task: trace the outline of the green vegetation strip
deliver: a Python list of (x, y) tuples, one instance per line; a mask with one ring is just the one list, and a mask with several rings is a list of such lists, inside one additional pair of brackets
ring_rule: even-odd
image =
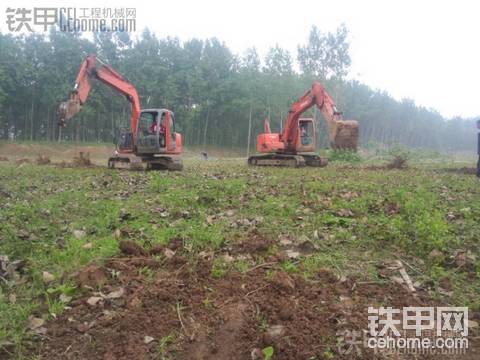
[[(351, 275), (370, 281), (386, 281), (379, 278), (376, 266), (383, 262), (400, 258), (415, 270), (409, 270), (414, 281), (430, 284), (432, 298), (446, 296), (438, 290), (439, 284), (450, 283), (448, 302), (459, 306), (468, 304), (473, 312), (480, 310), (480, 263), (478, 259), (480, 232), (480, 185), (474, 176), (418, 166), (400, 170), (374, 170), (363, 167), (357, 160), (342, 156), (339, 163), (322, 169), (249, 168), (240, 161), (187, 162), (183, 173), (113, 171), (100, 168), (89, 169), (26, 165), (21, 167), (7, 164), (0, 166), (0, 254), (8, 256), (10, 260), (25, 260), (22, 280), (3, 281), (0, 290), (0, 344), (14, 343), (14, 357), (21, 358), (29, 338), (29, 316), (33, 314), (46, 320), (62, 312), (64, 305), (59, 295), (73, 296), (79, 292), (71, 278), (72, 273), (93, 260), (101, 261), (118, 253), (118, 236), (128, 236), (148, 249), (156, 244), (165, 244), (173, 238), (182, 238), (186, 249), (193, 257), (200, 251), (216, 250), (239, 239), (248, 240), (248, 230), (254, 230), (276, 241), (283, 236), (294, 237), (307, 236), (319, 249), (314, 255), (279, 264), (287, 271), (300, 272), (306, 276), (322, 267), (328, 267), (342, 275)], [(220, 256), (213, 261), (212, 276), (221, 277), (226, 271), (245, 271), (250, 266), (239, 260), (229, 265)], [(457, 250), (468, 251), (473, 262), (468, 271), (456, 267), (453, 259)], [(52, 281), (44, 281), (44, 271), (54, 276)], [(343, 160), (356, 163), (344, 167)], [(273, 245), (271, 252), (278, 251), (278, 245)]]

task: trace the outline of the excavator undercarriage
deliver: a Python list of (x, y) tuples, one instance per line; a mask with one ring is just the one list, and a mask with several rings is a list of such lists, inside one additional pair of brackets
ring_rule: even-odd
[(248, 164), (255, 166), (268, 166), (291, 167), (297, 168), (306, 166), (317, 167), (323, 167), (327, 166), (328, 162), (327, 158), (313, 154), (285, 154), (280, 153), (276, 154), (255, 155), (248, 158)]
[(318, 167), (326, 166), (328, 162), (326, 158), (316, 155), (316, 126), (313, 118), (299, 118), (303, 113), (314, 105), (318, 107), (326, 122), (330, 147), (334, 150), (345, 150), (356, 151), (358, 143), (358, 122), (353, 120), (343, 120), (341, 112), (337, 110), (332, 99), (320, 83), (315, 81), (310, 89), (291, 105), (281, 133), (271, 133), (269, 119), (264, 120), (264, 132), (257, 136), (256, 149), (259, 154), (248, 158), (248, 165), (267, 166), (276, 166), (299, 167), (307, 166)]
[(162, 170), (179, 171), (183, 170), (183, 163), (180, 157), (168, 156), (154, 157), (142, 157), (131, 154), (115, 154), (108, 159), (108, 167), (112, 169), (146, 170)]

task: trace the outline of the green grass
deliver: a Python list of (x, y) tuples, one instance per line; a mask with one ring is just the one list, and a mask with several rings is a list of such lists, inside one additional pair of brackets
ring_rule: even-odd
[[(2, 283), (0, 290), (0, 341), (14, 342), (14, 357), (22, 358), (29, 338), (27, 326), (30, 313), (47, 319), (63, 311), (60, 294), (71, 296), (78, 292), (69, 275), (89, 262), (114, 256), (118, 251), (116, 230), (120, 229), (147, 248), (159, 243), (164, 244), (174, 238), (181, 238), (193, 257), (199, 251), (215, 250), (246, 235), (252, 226), (235, 225), (237, 221), (254, 220), (257, 231), (275, 240), (281, 235), (292, 237), (306, 236), (319, 246), (318, 254), (296, 261), (286, 261), (278, 266), (289, 272), (299, 272), (308, 277), (320, 268), (329, 267), (338, 273), (378, 281), (375, 264), (400, 257), (418, 268), (418, 273), (410, 272), (415, 281), (433, 281), (436, 285), (444, 277), (451, 279), (453, 295), (449, 302), (459, 306), (468, 305), (474, 310), (479, 310), (480, 276), (479, 248), (480, 232), (480, 182), (473, 176), (436, 171), (419, 165), (405, 170), (376, 171), (363, 169), (361, 162), (353, 169), (334, 164), (322, 169), (249, 168), (240, 161), (222, 161), (196, 162), (191, 160), (185, 162), (185, 171), (172, 173), (111, 171), (107, 169), (74, 169), (27, 165), (22, 167), (6, 164), (0, 165), (0, 254), (6, 254), (11, 259), (25, 260), (25, 283)], [(433, 249), (440, 250), (447, 259), (458, 249), (468, 249), (477, 257), (473, 279), (464, 272), (428, 258)], [(215, 258), (210, 275), (218, 278), (230, 271), (245, 271), (250, 265), (241, 261), (226, 264), (222, 258)], [(42, 271), (47, 271), (55, 275), (55, 281), (47, 285), (42, 282)], [(73, 230), (84, 230), (87, 236), (77, 240), (73, 234)], [(170, 341), (166, 339), (159, 349), (159, 357), (163, 357), (163, 348)], [(431, 296), (441, 298), (441, 294), (433, 290)], [(93, 245), (88, 249), (83, 247), (87, 242)], [(227, 211), (233, 212), (232, 216), (224, 216)], [(347, 155), (340, 162), (350, 161)], [(454, 214), (454, 219), (449, 219), (448, 214)]]

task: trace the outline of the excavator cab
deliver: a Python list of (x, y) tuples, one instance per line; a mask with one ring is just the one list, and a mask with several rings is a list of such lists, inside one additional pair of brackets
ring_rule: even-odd
[(180, 134), (177, 134), (175, 130), (175, 118), (173, 112), (166, 109), (146, 109), (141, 111), (137, 125), (136, 153), (140, 156), (153, 156), (157, 154), (169, 153), (170, 154), (180, 153), (181, 143)]
[(314, 152), (316, 144), (316, 138), (314, 122), (314, 118), (301, 118), (298, 120), (299, 124), (298, 129), (299, 129), (298, 133), (297, 150), (299, 152)]

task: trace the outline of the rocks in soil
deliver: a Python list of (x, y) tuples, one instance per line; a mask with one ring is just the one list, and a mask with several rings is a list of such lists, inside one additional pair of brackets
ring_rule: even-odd
[(474, 254), (473, 254), (469, 251), (461, 249), (459, 249), (454, 252), (453, 257), (455, 264), (458, 268), (471, 269), (474, 267), (475, 262), (476, 258)]
[(284, 321), (287, 321), (292, 319), (294, 314), (294, 305), (290, 303), (286, 303), (285, 305), (280, 308), (279, 315), (280, 319)]
[(131, 213), (126, 210), (127, 209), (122, 208), (121, 210), (120, 208), (119, 218), (121, 222), (125, 221), (129, 219), (131, 219)]
[(76, 326), (77, 331), (79, 331), (81, 333), (86, 333), (90, 328), (88, 323), (81, 323)]
[(301, 256), (300, 252), (290, 249), (286, 249), (285, 251), (285, 255), (290, 259), (295, 259)]
[(36, 159), (35, 162), (37, 165), (46, 165), (51, 163), (51, 161), (49, 157), (44, 155), (39, 154)]
[(43, 271), (42, 276), (43, 282), (47, 284), (53, 282), (55, 280), (55, 276), (52, 274), (46, 271)]
[(45, 321), (44, 319), (32, 316), (30, 316), (29, 319), (29, 328), (32, 330), (39, 328), (44, 325)]
[(153, 337), (149, 336), (145, 336), (144, 339), (144, 343), (147, 344), (148, 344), (154, 341), (155, 339)]
[(251, 359), (252, 360), (263, 360), (264, 358), (262, 351), (260, 348), (254, 348), (254, 350), (253, 348), (250, 355)]
[(72, 299), (73, 298), (62, 293), (61, 295), (60, 293), (59, 299), (61, 302), (65, 304), (70, 302)]
[(107, 294), (106, 298), (111, 299), (116, 299), (122, 297), (125, 293), (125, 289), (122, 287), (118, 289), (118, 290), (110, 292), (111, 293)]
[(435, 249), (430, 252), (429, 256), (428, 256), (431, 261), (438, 263), (442, 262), (444, 259), (444, 254), (440, 251), (436, 249)]
[(150, 254), (153, 255), (159, 255), (163, 253), (165, 248), (164, 246), (159, 244), (155, 244), (150, 250)]
[(101, 267), (94, 264), (90, 264), (90, 265), (76, 273), (75, 277), (76, 283), (81, 287), (94, 289), (92, 288), (98, 288), (107, 282), (107, 276), (104, 271)]
[(97, 306), (102, 300), (103, 302), (103, 297), (97, 296), (93, 296), (89, 298), (88, 297), (87, 301), (86, 301), (88, 305), (93, 306)]
[(167, 247), (171, 250), (176, 251), (181, 250), (183, 247), (183, 239), (178, 237), (174, 237), (176, 238), (171, 239)]
[(341, 209), (337, 211), (336, 211), (335, 215), (339, 217), (347, 217), (345, 218), (353, 217), (354, 215), (354, 214), (351, 210), (347, 209)]
[(273, 345), (280, 341), (281, 339), (285, 334), (286, 333), (285, 328), (283, 325), (273, 325), (268, 328), (263, 337), (263, 341), (265, 345)]
[(172, 250), (168, 248), (165, 248), (164, 251), (164, 255), (167, 259), (171, 259), (175, 255), (175, 251)]
[[(156, 270), (154, 281), (145, 278), (139, 270), (146, 265), (129, 256), (105, 262), (105, 272), (120, 271), (122, 277), (109, 277), (104, 285), (96, 292), (90, 291), (81, 298), (71, 302), (71, 308), (46, 325), (48, 336), (43, 343), (39, 356), (46, 359), (53, 358), (67, 350), (77, 358), (88, 359), (147, 359), (156, 357), (156, 342), (170, 334), (176, 335), (170, 344), (165, 346), (165, 356), (177, 359), (241, 360), (261, 356), (261, 349), (270, 346), (274, 347), (275, 360), (322, 358), (325, 344), (335, 350), (336, 332), (345, 326), (350, 329), (361, 329), (365, 323), (365, 309), (369, 306), (386, 302), (397, 309), (403, 306), (425, 306), (428, 302), (423, 300), (421, 291), (416, 298), (394, 283), (380, 284), (357, 284), (353, 292), (350, 277), (340, 282), (335, 274), (327, 269), (313, 273), (308, 280), (297, 274), (288, 274), (279, 270), (272, 272), (261, 267), (245, 273), (230, 272), (218, 279), (211, 277), (212, 258), (200, 256), (186, 268), (172, 260), (180, 256), (176, 254), (171, 261), (166, 261)], [(78, 274), (95, 274), (99, 267), (92, 264)], [(94, 306), (88, 305), (87, 300), (93, 296), (100, 298)], [(108, 299), (110, 293), (120, 294), (122, 287), (125, 293), (116, 299)], [(259, 318), (266, 326), (265, 331), (259, 326)], [(181, 323), (177, 310), (180, 302)], [(95, 347), (91, 346), (91, 338), (95, 339)], [(369, 353), (365, 353), (365, 358), (372, 358)], [(123, 305), (116, 304), (116, 300), (121, 300)], [(324, 343), (329, 339), (333, 339), (331, 344)]]
[(83, 230), (75, 230), (74, 229), (73, 234), (76, 239), (81, 239), (85, 237), (86, 236), (86, 232)]
[(129, 256), (147, 256), (147, 253), (143, 247), (133, 241), (127, 240), (121, 240), (119, 244), (119, 248), (122, 253)]
[(11, 261), (7, 255), (0, 255), (0, 276), (5, 279), (8, 280), (16, 281), (20, 279), (20, 271), (24, 265), (24, 261), (18, 260)]
[(287, 274), (283, 272), (276, 272), (273, 276), (271, 280), (272, 284), (277, 288), (283, 291), (290, 293), (294, 291), (295, 289), (295, 284), (292, 278)]

